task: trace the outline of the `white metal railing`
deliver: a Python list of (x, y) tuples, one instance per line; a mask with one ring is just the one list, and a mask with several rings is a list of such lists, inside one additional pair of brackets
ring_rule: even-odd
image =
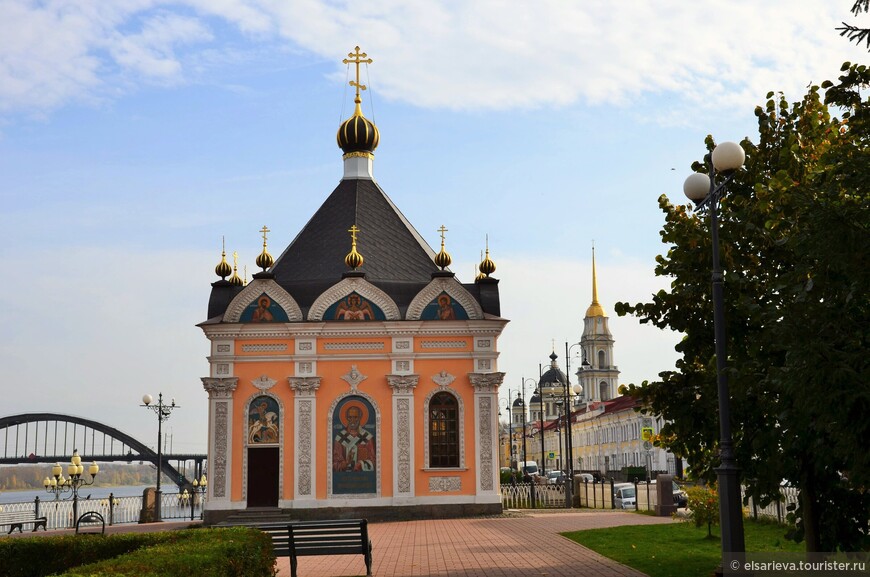
[[(770, 503), (765, 507), (761, 507), (756, 504), (753, 498), (749, 497), (748, 502), (748, 514), (754, 518), (765, 518), (775, 520), (780, 523), (787, 523), (786, 516), (789, 513), (788, 506), (797, 503), (799, 499), (799, 490), (794, 487), (780, 486), (780, 500), (774, 501)], [(745, 487), (741, 487), (742, 491), (742, 496), (746, 498)]]
[[(520, 509), (533, 508), (532, 497), (532, 483), (519, 483), (517, 484), (501, 484), (502, 501), (503, 507), (509, 509)], [(534, 508), (565, 508), (565, 484), (540, 484), (536, 483)]]

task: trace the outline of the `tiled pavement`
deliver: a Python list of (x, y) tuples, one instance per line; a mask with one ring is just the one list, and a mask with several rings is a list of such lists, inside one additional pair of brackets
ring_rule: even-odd
[[(561, 536), (560, 532), (625, 525), (646, 525), (672, 523), (671, 519), (620, 511), (574, 510), (575, 511), (510, 512), (498, 517), (370, 523), (369, 531), (373, 546), (373, 577), (413, 577), (420, 576), (455, 577), (577, 577), (586, 575), (598, 577), (643, 577), (641, 573), (608, 559)], [(305, 557), (299, 559), (298, 577), (356, 577), (365, 575), (365, 565), (361, 555)], [(180, 529), (199, 522), (165, 522), (142, 525), (119, 525), (107, 528), (107, 533), (142, 532)], [(278, 577), (290, 577), (289, 558), (278, 559)], [(39, 531), (38, 535), (72, 532), (66, 531)]]
[[(448, 576), (477, 577), (576, 577), (586, 575), (598, 577), (639, 576), (643, 574), (599, 555), (561, 536), (561, 532), (612, 526), (671, 523), (671, 518), (657, 518), (628, 512), (587, 510), (580, 512), (552, 512), (509, 514), (502, 517), (412, 521), (369, 524), (369, 531), (373, 546), (373, 576), (379, 577)], [(361, 555), (305, 557), (299, 559), (298, 577), (340, 577), (365, 575), (365, 565)], [(278, 562), (278, 577), (290, 577), (289, 559), (281, 558)]]

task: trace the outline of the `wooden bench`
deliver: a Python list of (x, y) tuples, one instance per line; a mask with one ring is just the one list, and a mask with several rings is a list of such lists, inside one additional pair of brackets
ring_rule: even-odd
[(15, 511), (13, 512), (0, 512), (0, 527), (8, 525), (11, 526), (7, 534), (10, 534), (17, 528), (21, 534), (23, 525), (28, 524), (33, 524), (33, 532), (36, 532), (40, 524), (45, 532), (46, 529), (47, 517), (35, 517), (35, 512), (31, 511)]
[(291, 523), (288, 527), (289, 541), (288, 543), (292, 577), (297, 577), (297, 558), (301, 556), (356, 554), (363, 554), (368, 577), (372, 576), (372, 544), (368, 537), (367, 520), (362, 519), (353, 520), (313, 521)]

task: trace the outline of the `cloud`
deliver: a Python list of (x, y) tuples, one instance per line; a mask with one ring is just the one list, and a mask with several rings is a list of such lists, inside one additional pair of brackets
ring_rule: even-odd
[(181, 82), (192, 72), (190, 62), (203, 62), (198, 53), (213, 50), (236, 29), (249, 44), (283, 42), (324, 58), (338, 60), (357, 43), (377, 61), (376, 87), (385, 97), (426, 107), (475, 110), (562, 106), (574, 104), (637, 106), (644, 98), (667, 96), (676, 112), (659, 117), (663, 122), (677, 122), (680, 114), (724, 109), (744, 112), (770, 90), (783, 90), (797, 99), (806, 85), (834, 74), (843, 60), (860, 58), (865, 52), (839, 37), (833, 28), (849, 16), (847, 6), (820, 0), (758, 2), (743, 0), (690, 3), (676, 0), (615, 6), (602, 0), (572, 3), (556, 0), (528, 3), (481, 0), (462, 2), (401, 2), (394, 0), (364, 3), (309, 0), (132, 0), (113, 2), (27, 2), (0, 0), (0, 38), (0, 111), (49, 110), (76, 101), (96, 101), (125, 88), (124, 83)]

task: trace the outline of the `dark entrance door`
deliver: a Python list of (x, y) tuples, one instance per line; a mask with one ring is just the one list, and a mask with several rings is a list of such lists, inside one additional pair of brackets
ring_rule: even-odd
[(279, 447), (274, 447), (248, 448), (248, 479), (247, 484), (248, 490), (247, 507), (277, 507), (279, 495)]

